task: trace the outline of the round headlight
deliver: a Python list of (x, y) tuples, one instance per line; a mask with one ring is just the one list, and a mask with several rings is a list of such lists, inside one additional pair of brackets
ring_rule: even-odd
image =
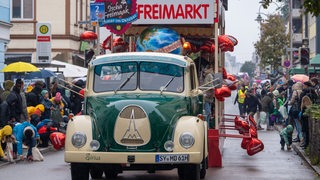
[(99, 141), (95, 140), (93, 140), (90, 142), (90, 146), (93, 151), (95, 151), (99, 149), (100, 148), (100, 144)]
[(172, 152), (174, 147), (174, 143), (170, 140), (169, 140), (167, 141), (166, 141), (164, 145), (164, 149), (169, 152)]
[(186, 149), (187, 149), (193, 146), (195, 142), (195, 140), (193, 134), (189, 132), (185, 132), (181, 134), (179, 140), (180, 145)]
[(87, 140), (87, 138), (85, 134), (81, 132), (75, 132), (72, 136), (72, 140), (71, 140), (74, 147), (79, 148), (83, 147), (85, 144)]

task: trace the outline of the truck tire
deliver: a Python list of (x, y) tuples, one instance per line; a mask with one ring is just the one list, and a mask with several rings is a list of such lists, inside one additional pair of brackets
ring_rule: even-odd
[(118, 174), (118, 172), (111, 169), (105, 169), (104, 171), (106, 179), (113, 179), (117, 178)]
[(89, 166), (87, 164), (79, 163), (71, 163), (71, 174), (72, 180), (88, 180), (89, 178)]
[(93, 179), (101, 179), (103, 174), (103, 169), (101, 167), (94, 165), (92, 166), (91, 166), (90, 170), (90, 174)]
[(208, 158), (204, 158), (200, 166), (200, 179), (204, 179), (206, 175), (206, 170), (208, 167)]
[(189, 165), (185, 165), (178, 167), (178, 171), (179, 179), (190, 180), (200, 180), (200, 164), (187, 164)]

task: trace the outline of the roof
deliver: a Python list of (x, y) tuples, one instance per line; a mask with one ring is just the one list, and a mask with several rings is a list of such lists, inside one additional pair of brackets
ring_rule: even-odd
[[(64, 62), (56, 60), (52, 60), (51, 63), (51, 64), (56, 65), (60, 65), (60, 67), (44, 67), (45, 69), (50, 70), (57, 73), (61, 73), (65, 76), (63, 77), (70, 77), (74, 78), (78, 77), (82, 77), (87, 75), (87, 68), (86, 68), (79, 66)], [(61, 67), (62, 64), (65, 67)]]
[(319, 66), (320, 68), (320, 54), (318, 54), (310, 60), (310, 65), (313, 66)]

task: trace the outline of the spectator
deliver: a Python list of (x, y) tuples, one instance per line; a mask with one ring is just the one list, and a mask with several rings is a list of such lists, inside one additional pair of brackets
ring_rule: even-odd
[(79, 114), (77, 113), (81, 112), (82, 108), (82, 104), (83, 98), (79, 93), (82, 88), (83, 88), (84, 84), (83, 80), (79, 80), (75, 83), (75, 87), (74, 85), (71, 90), (72, 90), (70, 95), (70, 99), (72, 106), (71, 104), (71, 109), (73, 114)]
[(0, 149), (0, 158), (6, 160), (8, 160), (7, 155), (6, 157), (2, 147), (2, 142), (6, 140), (4, 139), (8, 136), (11, 136), (12, 132), (12, 129), (10, 125), (8, 125), (4, 126), (1, 130), (0, 128), (0, 140), (1, 144)]
[(31, 92), (28, 93), (26, 97), (27, 101), (27, 106), (34, 106), (34, 107), (41, 103), (42, 102), (42, 98), (41, 93), (43, 89), (44, 83), (41, 81), (36, 81), (34, 87), (31, 91)]
[(214, 95), (213, 88), (213, 69), (209, 66), (207, 66), (204, 72), (204, 86), (211, 88), (213, 89), (211, 89), (206, 91), (204, 99), (205, 99), (204, 110), (205, 108), (206, 118), (208, 125), (210, 124), (211, 113), (211, 109), (214, 98), (213, 93)]
[(304, 149), (309, 145), (309, 125), (308, 120), (309, 116), (304, 113), (306, 109), (312, 105), (312, 102), (309, 96), (305, 95), (302, 99), (301, 104), (301, 117), (302, 131), (303, 141), (300, 146), (301, 147)]
[(22, 81), (20, 92), (20, 95), (22, 99), (22, 111), (21, 122), (26, 121), (28, 119), (27, 104), (26, 99), (26, 95), (24, 91), (24, 82)]
[(62, 98), (60, 92), (58, 92), (54, 95), (56, 96), (50, 99), (51, 103), (52, 101), (52, 106), (53, 108), (51, 110), (51, 118), (54, 122), (59, 123), (62, 121), (62, 117), (64, 114), (64, 103), (62, 102)]
[(284, 149), (285, 144), (287, 146), (287, 150), (291, 150), (292, 138), (293, 129), (292, 125), (287, 125), (286, 127), (281, 130), (280, 134), (280, 138), (281, 150), (285, 150)]
[(1, 95), (1, 102), (2, 102), (6, 101), (7, 97), (10, 93), (11, 92), (11, 88), (14, 86), (14, 82), (10, 80), (6, 80), (3, 84), (4, 88), (4, 91)]
[(14, 149), (17, 153), (21, 160), (24, 160), (22, 145), (23, 143), (28, 146), (27, 158), (30, 162), (31, 161), (33, 160), (32, 153), (32, 148), (35, 147), (36, 143), (36, 140), (39, 140), (39, 135), (36, 128), (28, 120), (22, 123), (17, 123), (13, 129), (13, 134), (16, 139), (17, 143), (17, 148), (16, 150)]
[(291, 98), (289, 102), (289, 104), (291, 107), (289, 111), (289, 118), (293, 120), (297, 133), (297, 137), (293, 139), (293, 142), (300, 142), (301, 138), (302, 140), (301, 127), (301, 123), (299, 119), (299, 114), (301, 105), (300, 102), (300, 94), (301, 96), (303, 86), (301, 82), (296, 82), (292, 87), (293, 90)]
[(49, 99), (49, 94), (47, 90), (42, 90), (41, 94), (42, 96), (42, 101), (41, 103), (44, 107), (44, 111), (42, 115), (41, 116), (41, 120), (46, 119), (50, 119), (51, 117), (51, 110), (53, 109), (53, 105), (51, 101)]
[[(261, 104), (258, 98), (253, 94), (253, 90), (251, 89), (249, 89), (247, 90), (245, 95), (246, 95), (244, 102), (244, 108), (246, 113), (251, 116), (255, 116), (254, 115), (257, 111), (257, 110), (261, 111)], [(256, 119), (255, 119), (256, 121), (258, 120)]]
[(8, 104), (9, 118), (11, 122), (21, 122), (21, 119), (23, 119), (23, 116), (22, 98), (20, 94), (20, 93), (23, 83), (21, 79), (17, 79), (16, 82), (6, 100)]
[[(265, 120), (267, 123), (267, 130), (273, 130), (273, 124), (270, 124), (270, 113), (272, 113), (274, 108), (272, 101), (273, 101), (273, 94), (269, 92), (265, 95), (263, 97), (261, 101), (261, 108), (263, 113), (264, 111), (265, 115)], [(263, 130), (262, 126), (261, 128), (259, 121), (258, 123), (258, 130)]]

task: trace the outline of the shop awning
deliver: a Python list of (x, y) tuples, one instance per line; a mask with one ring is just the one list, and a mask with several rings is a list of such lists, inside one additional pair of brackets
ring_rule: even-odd
[[(304, 74), (306, 73), (304, 68), (298, 67), (300, 68), (296, 67), (291, 69), (290, 70), (290, 74)], [(314, 74), (312, 73), (320, 73), (320, 67), (316, 67), (310, 66), (308, 68), (308, 73)]]
[(310, 66), (320, 67), (320, 54), (318, 54), (310, 60)]

